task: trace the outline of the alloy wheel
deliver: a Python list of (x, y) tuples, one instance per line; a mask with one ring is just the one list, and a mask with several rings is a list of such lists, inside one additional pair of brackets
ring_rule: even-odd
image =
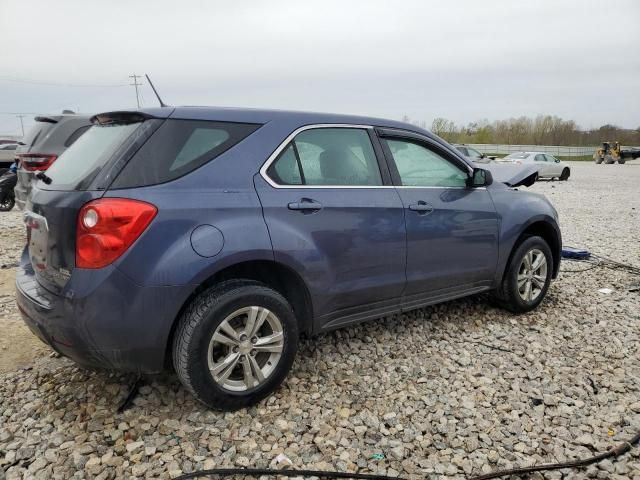
[(225, 318), (216, 329), (210, 341), (208, 351), (208, 367), (215, 382), (224, 389), (237, 392), (249, 390), (259, 386), (273, 373), (282, 355), (284, 344), (284, 337), (282, 323), (276, 315), (266, 308), (258, 306), (251, 306), (237, 310)]
[(540, 296), (544, 289), (547, 279), (547, 261), (544, 254), (541, 250), (533, 248), (526, 253), (523, 258), (519, 267), (517, 279), (518, 292), (522, 300), (529, 302), (533, 302)]

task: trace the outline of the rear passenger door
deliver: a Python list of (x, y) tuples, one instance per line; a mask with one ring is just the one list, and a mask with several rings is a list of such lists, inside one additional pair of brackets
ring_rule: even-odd
[(407, 232), (407, 285), (404, 293), (403, 304), (412, 308), (435, 301), (484, 290), (491, 286), (495, 275), (498, 250), (498, 218), (490, 195), (485, 187), (469, 188), (466, 183), (471, 167), (438, 144), (429, 139), (394, 130), (380, 130), (381, 141), (391, 169), (391, 174), (404, 206)]
[(371, 127), (344, 125), (305, 126), (292, 134), (270, 158), (254, 179), (273, 245), (275, 260), (291, 267), (301, 276), (310, 290), (317, 330), (327, 328), (382, 315), (397, 308), (405, 282), (405, 230), (403, 204), (390, 182), (390, 176)]
[(540, 153), (535, 155), (534, 160), (537, 167), (538, 165), (538, 171), (540, 176), (549, 177), (554, 176), (553, 166), (547, 160), (546, 156)]

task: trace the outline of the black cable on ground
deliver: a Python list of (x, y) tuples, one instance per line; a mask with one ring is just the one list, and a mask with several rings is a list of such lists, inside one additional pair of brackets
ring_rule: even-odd
[(520, 475), (534, 472), (572, 468), (578, 468), (601, 462), (606, 459), (612, 458), (616, 458), (628, 452), (634, 445), (640, 441), (640, 431), (628, 441), (622, 443), (606, 452), (589, 458), (552, 464), (546, 464), (535, 466), (517, 468), (499, 471), (472, 477), (468, 480), (488, 480), (513, 475)]
[[(300, 470), (290, 469), (284, 470), (268, 469), (253, 469), (232, 468), (228, 469), (220, 469), (204, 470), (185, 474), (178, 476), (173, 480), (184, 480), (207, 477), (252, 476), (250, 477), (271, 476), (298, 477), (315, 477), (327, 479), (388, 480), (405, 480), (401, 477), (393, 477), (375, 474), (368, 474), (328, 471)], [(469, 480), (487, 480), (514, 475), (519, 475), (542, 471), (576, 468), (582, 467), (597, 463), (610, 458), (614, 459), (627, 453), (636, 443), (640, 442), (640, 430), (628, 441), (622, 443), (604, 453), (589, 458), (552, 464), (546, 464), (528, 467), (523, 467), (497, 471), (477, 476), (469, 477)]]
[(119, 405), (117, 408), (117, 413), (121, 413), (130, 408), (134, 399), (137, 395), (142, 382), (142, 376), (138, 375), (131, 386), (127, 395), (123, 401)]

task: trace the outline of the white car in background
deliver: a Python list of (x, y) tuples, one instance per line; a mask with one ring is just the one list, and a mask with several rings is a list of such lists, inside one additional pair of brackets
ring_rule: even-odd
[(534, 165), (538, 166), (538, 178), (557, 178), (566, 182), (570, 176), (570, 169), (568, 165), (555, 157), (549, 154), (542, 152), (517, 152), (509, 154), (505, 157), (500, 159), (496, 159), (496, 162), (506, 164), (513, 164)]

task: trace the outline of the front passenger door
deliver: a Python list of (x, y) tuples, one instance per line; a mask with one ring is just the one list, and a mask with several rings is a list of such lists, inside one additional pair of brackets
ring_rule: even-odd
[(381, 139), (389, 164), (394, 182), (404, 205), (407, 234), (407, 285), (402, 299), (405, 305), (419, 306), (430, 301), (483, 290), (492, 285), (496, 269), (498, 245), (498, 218), (487, 188), (467, 188), (466, 183), (471, 167), (437, 145), (424, 139), (396, 137), (383, 133)]
[(562, 172), (562, 167), (557, 159), (551, 155), (545, 154), (545, 157), (547, 162), (548, 168), (552, 171), (552, 175), (559, 178), (561, 176)]

